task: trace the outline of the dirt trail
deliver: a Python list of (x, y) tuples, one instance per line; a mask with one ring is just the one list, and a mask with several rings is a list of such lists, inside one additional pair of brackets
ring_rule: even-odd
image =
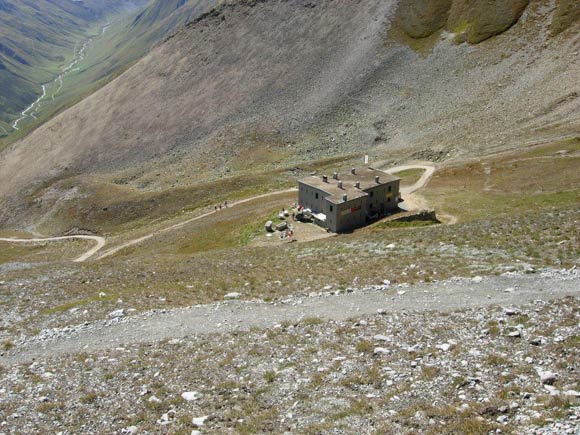
[[(421, 196), (414, 193), (423, 188), (431, 178), (436, 171), (436, 167), (434, 164), (426, 163), (419, 164), (402, 165), (385, 170), (386, 173), (395, 174), (403, 171), (417, 169), (423, 169), (424, 171), (419, 180), (410, 186), (405, 186), (400, 189), (404, 200), (400, 205), (401, 208), (407, 211), (420, 210), (429, 208), (429, 203)], [(445, 224), (450, 225), (456, 224), (459, 220), (455, 216), (439, 212), (440, 217)]]
[[(207, 217), (215, 213), (215, 210), (201, 215), (157, 231), (127, 242), (116, 247), (110, 249), (102, 253), (97, 259), (102, 259), (112, 255), (128, 247), (136, 245), (151, 238), (164, 233), (170, 231), (180, 228), (188, 224)], [(411, 169), (424, 169), (425, 171), (419, 180), (413, 185), (402, 189), (401, 192), (404, 194), (409, 195), (423, 187), (428, 181), (434, 173), (436, 169), (435, 165), (421, 164), (409, 164), (388, 169), (384, 172), (393, 173)], [(273, 192), (252, 197), (232, 203), (229, 207), (234, 207), (255, 200), (285, 193), (296, 192), (297, 188)]]
[[(114, 254), (128, 247), (133, 246), (161, 234), (178, 229), (188, 224), (205, 218), (219, 212), (214, 210), (184, 221), (178, 223), (132, 240), (110, 249), (102, 253), (97, 259), (97, 260), (105, 258)], [(297, 192), (298, 188), (289, 189), (268, 193), (248, 198), (230, 203), (229, 206), (231, 208), (259, 199), (265, 198), (286, 193)]]
[(424, 170), (424, 172), (417, 182), (410, 186), (402, 187), (401, 190), (401, 194), (407, 195), (411, 194), (424, 187), (436, 171), (436, 166), (432, 164), (408, 164), (410, 165), (405, 165), (397, 166), (384, 171), (390, 174), (394, 174), (408, 170), (420, 169)]
[[(394, 173), (412, 169), (422, 169), (425, 171), (417, 182), (411, 186), (401, 188), (401, 193), (407, 196), (407, 206), (413, 205), (413, 208), (424, 208), (426, 205), (416, 203), (418, 198), (413, 198), (412, 194), (423, 187), (433, 175), (436, 169), (435, 165), (425, 164), (409, 164), (390, 168), (384, 172)], [(155, 231), (117, 246), (109, 249), (101, 253), (95, 260), (103, 259), (113, 255), (126, 248), (139, 244), (156, 236), (181, 228), (186, 225), (217, 213), (215, 210), (203, 214)], [(97, 236), (82, 236), (67, 236), (47, 238), (29, 239), (0, 239), (2, 241), (21, 243), (46, 242), (63, 240), (68, 239), (88, 239), (97, 241), (97, 245), (73, 261), (76, 262), (83, 262), (93, 257), (105, 246), (106, 242), (105, 238)], [(239, 206), (255, 200), (283, 194), (286, 193), (297, 192), (297, 188), (291, 188), (289, 189), (271, 192), (251, 197), (230, 203), (230, 208)]]
[(342, 320), (376, 314), (378, 310), (384, 310), (386, 315), (406, 311), (429, 311), (434, 310), (446, 312), (495, 305), (508, 306), (524, 304), (533, 301), (546, 301), (571, 296), (580, 296), (580, 271), (573, 269), (561, 271), (552, 270), (530, 275), (495, 276), (481, 279), (454, 279), (429, 284), (425, 283), (407, 287), (400, 286), (383, 290), (358, 290), (352, 293), (311, 297), (291, 297), (281, 302), (269, 303), (258, 301), (232, 301), (172, 310), (153, 311), (130, 317), (101, 321), (69, 328), (43, 337), (30, 337), (0, 358), (2, 364), (22, 363), (35, 359), (81, 352), (90, 352), (140, 343), (152, 343), (168, 339), (195, 335), (248, 330), (253, 327), (270, 328), (285, 321), (296, 322), (308, 317), (317, 317), (327, 320)]
[(95, 246), (84, 253), (79, 257), (73, 260), (75, 262), (83, 262), (94, 255), (95, 253), (99, 251), (104, 247), (106, 243), (106, 239), (102, 237), (98, 236), (82, 235), (74, 235), (70, 236), (64, 236), (45, 238), (18, 239), (16, 238), (0, 238), (0, 241), (12, 243), (31, 243), (52, 242), (57, 241), (77, 239), (84, 240), (92, 240), (96, 242)]

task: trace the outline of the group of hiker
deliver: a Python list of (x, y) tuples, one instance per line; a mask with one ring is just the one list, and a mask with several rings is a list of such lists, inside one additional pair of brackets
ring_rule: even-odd
[(222, 208), (228, 208), (228, 202), (227, 200), (222, 203), (224, 204), (220, 203), (214, 206), (214, 211), (222, 210)]

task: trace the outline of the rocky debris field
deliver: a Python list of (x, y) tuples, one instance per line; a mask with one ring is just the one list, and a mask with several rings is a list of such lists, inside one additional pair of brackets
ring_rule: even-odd
[(270, 328), (277, 323), (288, 322), (298, 322), (309, 317), (338, 321), (373, 314), (378, 311), (385, 313), (398, 313), (413, 310), (417, 312), (436, 309), (442, 312), (499, 304), (503, 305), (520, 304), (537, 300), (548, 301), (570, 296), (578, 296), (580, 289), (580, 269), (575, 266), (569, 269), (528, 269), (526, 273), (508, 272), (496, 277), (475, 276), (471, 278), (455, 277), (448, 280), (411, 286), (405, 283), (394, 285), (386, 279), (379, 285), (334, 290), (331, 285), (325, 286), (322, 290), (268, 302), (262, 300), (240, 301), (241, 293), (233, 292), (226, 294), (221, 302), (178, 309), (157, 309), (137, 314), (134, 309), (119, 309), (109, 312), (106, 319), (57, 328), (44, 329), (33, 335), (23, 335), (14, 341), (5, 341), (0, 352), (0, 363), (12, 364), (31, 361), (37, 358), (74, 353), (81, 349), (87, 353), (131, 344), (159, 342), (163, 340), (178, 339), (193, 335), (246, 331), (255, 328)]
[[(40, 331), (96, 321), (107, 317), (110, 312), (123, 308), (127, 314), (158, 309), (170, 309), (220, 301), (228, 293), (240, 293), (242, 300), (279, 301), (291, 295), (306, 296), (330, 286), (332, 291), (344, 291), (348, 288), (372, 287), (388, 280), (394, 285), (446, 280), (454, 276), (472, 277), (503, 274), (550, 267), (568, 269), (580, 264), (580, 209), (560, 207), (526, 214), (448, 226), (384, 230), (371, 228), (354, 234), (302, 244), (290, 244), (280, 249), (240, 247), (177, 256), (172, 252), (161, 256), (159, 252), (167, 247), (155, 245), (140, 256), (122, 256), (107, 261), (84, 264), (58, 263), (8, 263), (0, 266), (0, 328), (0, 344), (19, 341), (21, 336), (37, 335)], [(184, 242), (163, 239), (163, 243), (172, 246)]]
[(486, 433), (577, 434), (580, 426), (580, 299), (569, 297), (554, 302), (535, 301), (523, 306), (494, 306), (447, 313), (403, 311), (395, 313), (381, 312), (355, 319), (327, 322), (318, 317), (307, 317), (297, 322), (283, 322), (271, 328), (171, 339), (152, 344), (125, 345), (98, 352), (82, 352), (67, 356), (40, 358), (30, 363), (0, 366), (0, 434), (26, 433), (288, 433)]

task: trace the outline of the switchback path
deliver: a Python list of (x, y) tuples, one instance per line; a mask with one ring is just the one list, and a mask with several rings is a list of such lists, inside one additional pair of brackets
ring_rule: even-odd
[(412, 185), (401, 188), (401, 193), (409, 195), (415, 192), (424, 187), (436, 171), (435, 165), (431, 164), (411, 164), (409, 165), (403, 165), (395, 167), (386, 170), (384, 171), (390, 174), (394, 174), (408, 170), (419, 169), (423, 169), (424, 172), (417, 182)]
[[(219, 212), (214, 210), (203, 214), (178, 223), (132, 240), (110, 249), (102, 253), (97, 259), (102, 259), (112, 255), (126, 248), (140, 243), (161, 234), (178, 229), (188, 224), (205, 218)], [(233, 202), (228, 205), (228, 209), (234, 207), (256, 200), (286, 193), (297, 192), (298, 188), (291, 188), (289, 189), (272, 192), (256, 196)]]
[(96, 245), (94, 247), (87, 251), (79, 257), (73, 260), (75, 262), (83, 262), (94, 255), (95, 253), (99, 251), (105, 246), (106, 242), (105, 238), (100, 236), (80, 235), (73, 235), (69, 236), (64, 236), (45, 238), (18, 239), (16, 238), (0, 238), (0, 241), (12, 243), (35, 243), (52, 242), (57, 241), (78, 239), (83, 240), (92, 240), (96, 242)]
[[(186, 225), (205, 218), (219, 212), (213, 210), (208, 212), (164, 228), (155, 231), (106, 250), (96, 257), (97, 260), (103, 259), (113, 255), (126, 248), (137, 245), (156, 236), (181, 228)], [(72, 261), (77, 262), (83, 262), (93, 257), (102, 250), (106, 243), (105, 238), (98, 236), (91, 236), (79, 235), (77, 236), (68, 236), (27, 239), (0, 238), (0, 241), (19, 243), (28, 243), (57, 241), (69, 239), (82, 239), (95, 240), (98, 244), (78, 258)], [(417, 182), (414, 185), (402, 188), (401, 193), (405, 195), (410, 195), (425, 186), (425, 185), (434, 173), (436, 169), (434, 165), (422, 164), (409, 164), (390, 168), (384, 172), (394, 173), (412, 169), (422, 169), (425, 171)], [(286, 193), (297, 192), (298, 188), (291, 188), (289, 189), (271, 192), (251, 197), (230, 203), (229, 208), (242, 205), (252, 201)]]
[(460, 278), (431, 283), (375, 289), (360, 289), (350, 293), (335, 295), (326, 294), (312, 297), (294, 296), (279, 302), (247, 301), (230, 301), (171, 310), (152, 311), (129, 317), (100, 321), (53, 331), (24, 339), (0, 358), (0, 364), (8, 365), (81, 352), (91, 352), (142, 343), (153, 343), (173, 338), (238, 331), (246, 331), (253, 327), (270, 328), (283, 322), (297, 322), (309, 317), (338, 321), (377, 314), (378, 310), (387, 315), (406, 311), (427, 312), (431, 311), (444, 312), (479, 308), (492, 305), (507, 307), (516, 306), (534, 301), (548, 301), (569, 296), (580, 296), (580, 269), (574, 268), (570, 270), (546, 270), (539, 273), (524, 275), (517, 274), (482, 278)]

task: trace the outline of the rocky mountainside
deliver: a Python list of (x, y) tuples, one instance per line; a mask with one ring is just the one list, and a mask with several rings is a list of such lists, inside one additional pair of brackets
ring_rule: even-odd
[(90, 0), (82, 1), (60, 0), (44, 0), (40, 1), (24, 0), (1, 0), (0, 5), (0, 124), (5, 131), (22, 110), (38, 98), (40, 86), (53, 78), (59, 66), (64, 63), (79, 41), (97, 21), (143, 4), (146, 0)]
[(203, 14), (216, 4), (218, 0), (156, 0), (111, 27), (110, 31), (100, 43), (104, 46), (100, 51), (98, 57), (93, 60), (93, 67), (87, 72), (93, 83), (118, 72), (142, 57), (156, 44), (161, 42), (174, 33), (189, 21)]
[[(363, 152), (384, 156), (394, 149), (407, 149), (409, 155), (434, 158), (479, 154), (552, 138), (574, 136), (580, 128), (578, 10), (576, 2), (565, 0), (551, 2), (540, 0), (450, 1), (381, 1), (277, 0), (227, 2), (189, 23), (121, 76), (0, 154), (0, 220), (10, 226), (29, 213), (31, 203), (22, 202), (22, 193), (41, 195), (47, 186), (57, 189), (51, 195), (62, 193), (54, 182), (94, 174), (113, 178), (121, 170), (131, 178), (148, 178), (147, 188), (159, 189), (152, 180), (162, 167), (172, 173), (181, 171), (194, 174), (197, 181), (229, 173), (234, 158), (246, 154), (247, 164), (266, 145), (277, 154), (276, 165)], [(135, 20), (147, 22), (146, 13)]]

